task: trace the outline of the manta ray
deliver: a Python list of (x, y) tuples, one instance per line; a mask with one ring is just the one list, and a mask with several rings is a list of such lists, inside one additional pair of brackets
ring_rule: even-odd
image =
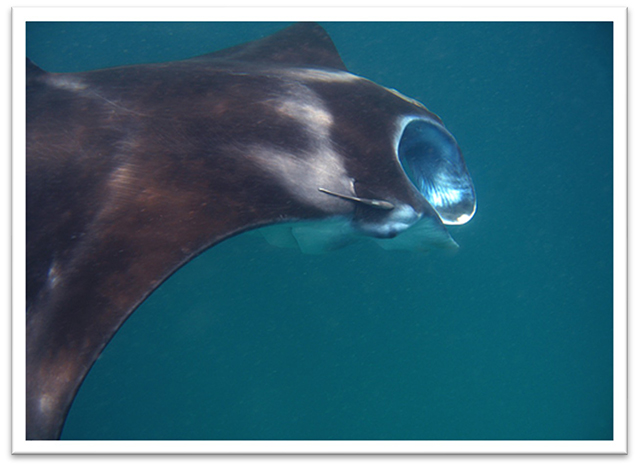
[(439, 117), (416, 101), (348, 71), (328, 34), (316, 23), (299, 23), (265, 38), (201, 56), (173, 62), (134, 65), (77, 73), (47, 73), (27, 59), (26, 144), (27, 153), (26, 404), (26, 439), (58, 439), (74, 397), (92, 365), (125, 320), (169, 276), (194, 257), (223, 240), (243, 232), (261, 228), (270, 242), (312, 253), (335, 249), (361, 239), (374, 240), (385, 248), (417, 250), (457, 246), (444, 226), (467, 223), (476, 210), (475, 191), (458, 145)]

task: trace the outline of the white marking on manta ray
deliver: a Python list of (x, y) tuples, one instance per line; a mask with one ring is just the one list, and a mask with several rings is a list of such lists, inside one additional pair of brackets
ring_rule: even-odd
[(124, 164), (113, 171), (110, 178), (109, 186), (114, 188), (117, 191), (122, 191), (130, 188), (134, 180), (134, 176), (132, 166), (127, 164)]
[[(126, 202), (140, 193), (145, 192), (144, 188), (140, 186), (137, 175), (138, 171), (132, 164), (124, 163), (112, 171), (109, 177), (106, 194), (98, 214), (97, 220), (101, 220), (104, 217), (120, 209), (123, 202)], [(144, 212), (144, 206), (139, 211)]]
[(39, 403), (39, 407), (42, 413), (48, 413), (53, 410), (57, 404), (57, 402), (53, 396), (45, 393), (40, 398)]
[(306, 203), (326, 211), (346, 213), (353, 208), (354, 203), (330, 196), (318, 191), (317, 188), (321, 186), (328, 186), (337, 187), (344, 191), (349, 187), (350, 180), (347, 175), (340, 156), (332, 149), (328, 147), (320, 146), (315, 149), (294, 154), (281, 149), (265, 147), (256, 145), (249, 148), (249, 154), (253, 156), (258, 164), (281, 182), (293, 196)]
[(100, 94), (95, 88), (91, 87), (81, 79), (75, 76), (61, 75), (51, 75), (46, 78), (48, 85), (64, 90), (72, 92), (78, 92), (82, 96), (88, 98), (98, 98), (111, 106), (115, 110), (122, 111), (142, 116), (148, 116), (146, 115), (123, 105)]
[(55, 286), (59, 283), (60, 279), (60, 274), (58, 266), (58, 264), (55, 260), (51, 265), (48, 271), (47, 276), (47, 281), (49, 285), (50, 288), (55, 288)]
[(76, 77), (65, 75), (57, 75), (53, 74), (46, 77), (47, 83), (52, 86), (58, 88), (65, 90), (72, 91), (79, 91), (84, 90), (89, 86), (80, 79)]
[(327, 110), (315, 103), (304, 102), (299, 100), (292, 99), (281, 102), (277, 107), (278, 112), (303, 123), (308, 127), (310, 132), (324, 139), (329, 137), (329, 132), (330, 128), (333, 124), (333, 118)]
[(318, 191), (318, 187), (327, 187), (349, 194), (353, 182), (348, 176), (344, 167), (342, 158), (333, 147), (330, 138), (331, 127), (334, 121), (332, 116), (318, 95), (304, 85), (296, 84), (289, 89), (286, 96), (275, 101), (275, 110), (282, 116), (295, 121), (305, 130), (310, 143), (309, 148), (291, 151), (271, 146), (251, 145), (248, 154), (254, 156), (256, 163), (269, 172), (285, 186), (289, 192), (300, 200), (324, 210), (335, 212), (345, 213), (353, 208), (353, 203), (335, 198)]
[(290, 77), (302, 80), (326, 82), (352, 82), (360, 80), (366, 80), (364, 78), (349, 72), (336, 70), (337, 71), (309, 68), (297, 68), (293, 69), (287, 69), (283, 72)]

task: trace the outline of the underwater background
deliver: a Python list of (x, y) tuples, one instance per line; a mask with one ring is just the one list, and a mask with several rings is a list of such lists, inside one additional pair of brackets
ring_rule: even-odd
[[(61, 439), (482, 440), (611, 440), (613, 432), (613, 23), (335, 23), (323, 23), (349, 70), (420, 101), (440, 117), (458, 141), (475, 184), (479, 210), (467, 225), (449, 228), (461, 248), (454, 252), (413, 253), (384, 251), (371, 241), (319, 256), (273, 247), (251, 232), (228, 240), (200, 255), (163, 284), (126, 322), (87, 376), (70, 411)], [(39, 66), (52, 72), (71, 72), (129, 64), (177, 60), (257, 39), (282, 29), (287, 23), (27, 23), (27, 55)]]

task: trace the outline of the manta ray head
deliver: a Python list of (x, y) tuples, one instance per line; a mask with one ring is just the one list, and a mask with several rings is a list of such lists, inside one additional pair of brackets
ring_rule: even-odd
[[(273, 244), (298, 246), (304, 252), (322, 252), (347, 245), (364, 237), (372, 238), (385, 249), (426, 251), (433, 247), (458, 247), (444, 226), (465, 224), (473, 217), (476, 207), (475, 190), (457, 142), (438, 117), (416, 101), (358, 76), (349, 74), (350, 80), (341, 75), (338, 80), (331, 80), (326, 73), (322, 79), (306, 85), (321, 99), (322, 116), (326, 117), (325, 148), (320, 153), (326, 168), (339, 168), (339, 171), (327, 171), (321, 180), (314, 180), (304, 187), (330, 213), (340, 215), (322, 220), (322, 225), (307, 222), (264, 229), (263, 233)], [(294, 237), (284, 244), (283, 230)], [(319, 161), (314, 161), (314, 168), (323, 168)]]

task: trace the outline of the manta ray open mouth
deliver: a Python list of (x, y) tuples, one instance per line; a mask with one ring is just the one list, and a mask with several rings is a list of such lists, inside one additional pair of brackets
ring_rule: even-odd
[(445, 225), (459, 225), (468, 222), (474, 215), (476, 208), (476, 200), (474, 188), (459, 147), (454, 138), (437, 119), (429, 120), (422, 117), (408, 117), (401, 120), (397, 151), (397, 156), (405, 172), (414, 185), (436, 211)]

